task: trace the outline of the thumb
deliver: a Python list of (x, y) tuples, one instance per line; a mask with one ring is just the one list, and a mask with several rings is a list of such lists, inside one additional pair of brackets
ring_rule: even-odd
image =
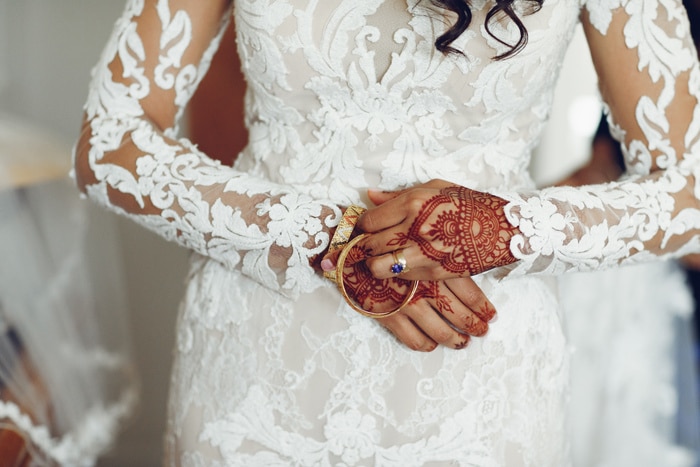
[(334, 251), (325, 254), (321, 262), (321, 268), (324, 272), (328, 272), (334, 270), (336, 266), (338, 258), (340, 254), (341, 248)]

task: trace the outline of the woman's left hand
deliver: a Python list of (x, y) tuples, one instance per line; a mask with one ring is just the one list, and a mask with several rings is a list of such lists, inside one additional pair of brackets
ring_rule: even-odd
[[(400, 275), (402, 279), (417, 280), (438, 280), (475, 275), (490, 269), (512, 263), (516, 261), (509, 248), (511, 237), (520, 231), (506, 220), (503, 208), (507, 201), (493, 195), (476, 191), (441, 180), (435, 180), (400, 192), (383, 192), (369, 191), (370, 198), (378, 206), (365, 212), (358, 221), (357, 226), (361, 231), (371, 233), (360, 245), (372, 257), (367, 259), (367, 264), (374, 276), (381, 279)], [(401, 272), (394, 265), (401, 262), (400, 252), (407, 263)]]

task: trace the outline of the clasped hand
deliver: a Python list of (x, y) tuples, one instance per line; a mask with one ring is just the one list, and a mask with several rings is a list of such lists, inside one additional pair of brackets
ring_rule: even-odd
[[(366, 309), (378, 312), (395, 308), (408, 289), (408, 280), (421, 280), (418, 292), (413, 300), (397, 314), (379, 321), (403, 343), (416, 350), (433, 350), (438, 343), (459, 349), (467, 345), (470, 335), (481, 336), (488, 330), (488, 322), (495, 316), (495, 308), (469, 276), (516, 261), (509, 249), (510, 238), (518, 231), (505, 218), (503, 207), (506, 203), (503, 199), (440, 180), (434, 180), (425, 184), (398, 192), (370, 192), (370, 198), (377, 206), (364, 213), (357, 222), (357, 230), (372, 234), (359, 243), (348, 257), (343, 271), (347, 293)], [(403, 252), (407, 267), (398, 275), (392, 272), (398, 250)], [(324, 264), (335, 264), (338, 255), (328, 255)]]

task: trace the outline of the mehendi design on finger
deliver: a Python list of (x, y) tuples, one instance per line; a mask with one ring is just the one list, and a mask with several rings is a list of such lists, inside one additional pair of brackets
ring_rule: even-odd
[(397, 246), (401, 247), (406, 245), (408, 243), (409, 239), (408, 235), (405, 234), (401, 232), (397, 234), (396, 234), (394, 238), (387, 242), (387, 246)]
[(470, 341), (470, 340), (469, 336), (465, 336), (463, 340), (457, 343), (454, 347), (454, 349), (459, 350), (466, 348)]
[(496, 315), (496, 310), (492, 304), (485, 302), (477, 310), (473, 310), (475, 314), (485, 322), (489, 321)]
[[(509, 240), (516, 233), (516, 229), (507, 222), (503, 210), (506, 201), (492, 195), (478, 192), (459, 186), (450, 186), (442, 189), (439, 194), (424, 203), (419, 214), (412, 224), (407, 234), (407, 238), (417, 243), (425, 256), (439, 263), (447, 272), (462, 275), (474, 275), (495, 267), (511, 263), (516, 261), (509, 249)], [(399, 242), (404, 240), (402, 236), (396, 236), (393, 241)]]
[[(473, 310), (465, 316), (463, 324), (460, 328), (462, 333), (467, 332), (471, 335), (483, 335), (488, 329), (488, 321), (495, 313), (495, 309), (487, 301), (480, 306), (479, 310)], [(435, 303), (434, 308), (444, 316), (446, 312), (456, 314), (452, 307), (452, 303), (445, 295), (440, 293), (440, 281), (425, 281), (420, 283), (419, 288), (412, 302), (413, 303), (421, 299), (433, 300)]]
[(465, 328), (469, 334), (479, 336), (485, 334), (488, 329), (488, 324), (481, 320), (479, 316), (475, 314), (469, 313), (465, 318)]
[(419, 286), (419, 288), (412, 302), (414, 303), (421, 299), (433, 300), (435, 304), (434, 307), (443, 315), (447, 312), (453, 314), (455, 313), (452, 307), (451, 302), (445, 295), (440, 293), (440, 283), (435, 281), (422, 281)]
[(379, 305), (383, 308), (394, 308), (403, 301), (412, 282), (398, 278), (386, 279), (375, 279), (365, 261), (368, 255), (367, 247), (357, 246), (349, 252), (345, 265), (344, 279), (346, 289), (353, 299), (365, 309), (371, 311), (375, 311)]

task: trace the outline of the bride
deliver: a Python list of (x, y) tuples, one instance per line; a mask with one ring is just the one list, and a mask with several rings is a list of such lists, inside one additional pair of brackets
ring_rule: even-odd
[[(178, 325), (178, 340), (171, 389), (166, 461), (172, 465), (392, 465), (565, 466), (571, 462), (565, 427), (569, 353), (558, 314), (555, 275), (568, 270), (589, 270), (699, 251), (695, 178), (700, 110), (694, 85), (700, 76), (681, 1), (653, 2), (476, 1), (364, 0), (358, 2), (283, 0), (251, 1), (130, 0), (94, 70), (83, 129), (75, 151), (76, 183), (94, 200), (194, 250)], [(577, 22), (583, 24), (610, 111), (609, 119), (626, 155), (629, 174), (621, 183), (537, 191), (525, 169), (547, 116), (560, 62)], [(218, 164), (176, 133), (181, 113), (205, 71), (229, 19), (236, 23), (238, 49), (248, 86), (246, 112), (249, 141), (232, 168)], [(327, 251), (337, 227), (371, 235), (341, 238)], [(342, 288), (323, 280), (321, 266)], [(362, 314), (392, 314), (373, 321)]]

